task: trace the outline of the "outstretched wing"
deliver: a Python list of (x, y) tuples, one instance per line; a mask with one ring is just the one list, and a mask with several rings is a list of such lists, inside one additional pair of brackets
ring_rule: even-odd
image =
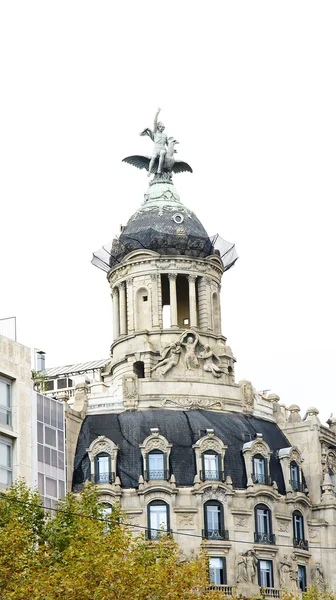
[(192, 169), (188, 163), (181, 161), (176, 161), (173, 166), (172, 171), (175, 173), (188, 172), (192, 173), (193, 172)]
[(146, 135), (150, 137), (153, 142), (154, 140), (154, 135), (153, 131), (149, 128), (145, 128), (140, 134), (140, 136), (146, 136)]
[(143, 156), (139, 155), (133, 155), (135, 156), (130, 156), (123, 159), (122, 162), (125, 162), (140, 169), (145, 169), (148, 171), (150, 160), (150, 158), (148, 157)]

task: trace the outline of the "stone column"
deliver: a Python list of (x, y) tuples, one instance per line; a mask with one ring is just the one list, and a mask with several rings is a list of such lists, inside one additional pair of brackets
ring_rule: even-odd
[(176, 282), (177, 274), (171, 273), (168, 276), (169, 280), (170, 302), (170, 315), (171, 327), (178, 327), (177, 303), (177, 299)]
[(188, 277), (189, 285), (189, 299), (190, 321), (190, 326), (193, 327), (197, 327), (197, 316), (196, 293), (196, 280), (197, 276), (193, 275), (189, 275)]
[(119, 337), (120, 333), (119, 314), (119, 295), (118, 288), (114, 287), (111, 294), (113, 301), (113, 323), (114, 339), (118, 339), (116, 338)]
[(126, 328), (126, 291), (125, 282), (122, 282), (119, 286), (119, 299), (120, 321), (120, 335), (125, 335), (127, 331)]
[(159, 316), (158, 293), (158, 275), (157, 273), (153, 273), (150, 275), (151, 279), (152, 302), (152, 327), (155, 328), (159, 328), (160, 325), (159, 320)]

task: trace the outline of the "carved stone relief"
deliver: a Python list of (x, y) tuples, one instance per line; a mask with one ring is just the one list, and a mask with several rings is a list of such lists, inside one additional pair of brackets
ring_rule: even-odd
[(225, 401), (223, 400), (204, 398), (194, 398), (182, 397), (180, 398), (166, 398), (162, 400), (162, 406), (178, 406), (179, 408), (188, 409), (212, 408), (225, 409)]
[(179, 514), (177, 517), (177, 525), (180, 526), (194, 526), (194, 515), (192, 514)]
[(133, 409), (137, 408), (138, 404), (138, 395), (137, 378), (134, 376), (125, 376), (122, 381), (122, 385), (123, 401), (124, 407), (128, 409)]
[(309, 537), (310, 539), (314, 539), (319, 540), (320, 538), (320, 528), (316, 527), (314, 527), (310, 526), (308, 529), (309, 533)]
[(241, 386), (243, 404), (246, 410), (252, 410), (254, 403), (254, 391), (251, 383), (252, 382), (243, 380), (239, 382), (240, 388)]
[(217, 485), (213, 485), (208, 487), (204, 490), (203, 497), (203, 501), (205, 502), (209, 500), (217, 500), (223, 503), (227, 501), (227, 494), (226, 490), (221, 487)]
[(234, 526), (240, 528), (246, 528), (248, 524), (248, 517), (242, 516), (234, 516)]
[(283, 520), (279, 519), (278, 522), (278, 527), (280, 532), (288, 533), (289, 531), (289, 526), (290, 522), (287, 520)]
[(163, 376), (179, 364), (181, 360), (185, 371), (191, 371), (202, 368), (205, 373), (210, 373), (214, 378), (219, 378), (224, 374), (224, 369), (222, 368), (220, 359), (210, 347), (210, 346), (201, 342), (198, 333), (191, 329), (184, 331), (177, 339), (162, 351), (161, 359), (152, 369), (152, 373), (158, 371)]
[(113, 442), (104, 436), (98, 436), (91, 445), (88, 451), (91, 460), (101, 453), (104, 452), (113, 456), (115, 452), (118, 448)]

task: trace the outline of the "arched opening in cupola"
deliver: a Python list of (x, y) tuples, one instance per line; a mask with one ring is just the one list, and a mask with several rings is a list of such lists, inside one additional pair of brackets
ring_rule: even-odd
[(178, 275), (176, 281), (177, 307), (177, 315), (178, 327), (185, 329), (190, 328), (190, 316), (189, 293), (189, 286), (188, 279), (186, 275)]

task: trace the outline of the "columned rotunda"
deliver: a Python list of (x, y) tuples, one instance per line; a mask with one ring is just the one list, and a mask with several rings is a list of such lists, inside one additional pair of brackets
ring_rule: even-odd
[(149, 540), (170, 533), (187, 555), (204, 545), (209, 555), (210, 585), (218, 587), (227, 595), (257, 594), (262, 587), (266, 598), (279, 598), (283, 588), (298, 593), (316, 580), (322, 590), (328, 583), (335, 589), (336, 503), (335, 499), (336, 447), (336, 420), (322, 426), (313, 407), (302, 420), (298, 405), (284, 406), (276, 394), (264, 395), (256, 392), (250, 381), (235, 381), (235, 359), (221, 328), (221, 284), (237, 258), (235, 247), (217, 236), (210, 237), (194, 213), (182, 203), (173, 181), (174, 173), (192, 170), (187, 163), (176, 161), (172, 149), (177, 141), (164, 135), (164, 125), (155, 119), (154, 130), (143, 131), (154, 140), (153, 158), (128, 157), (125, 161), (152, 174), (143, 203), (112, 242), (94, 255), (93, 263), (106, 272), (113, 304), (114, 339), (110, 349), (110, 358), (98, 367), (82, 367), (81, 373), (88, 373), (76, 385), (62, 392), (67, 411), (67, 456), (69, 476), (73, 490), (80, 491), (87, 480), (93, 480), (98, 486), (107, 511), (112, 511), (114, 502), (120, 502), (135, 533), (144, 532)]

